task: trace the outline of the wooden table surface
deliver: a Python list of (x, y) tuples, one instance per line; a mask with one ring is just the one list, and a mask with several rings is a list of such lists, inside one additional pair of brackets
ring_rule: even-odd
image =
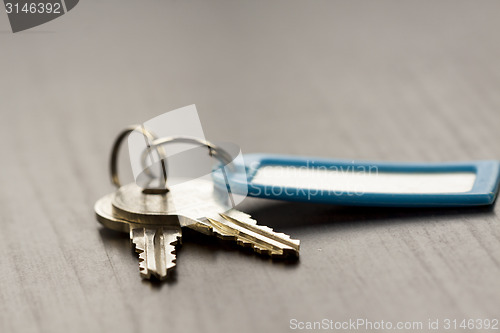
[(196, 104), (208, 140), (237, 142), (244, 152), (266, 152), (354, 159), (410, 161), (444, 161), (500, 158), (500, 2), (496, 1), (166, 1), (85, 1), (59, 19), (26, 32), (11, 34), (6, 15), (0, 13), (0, 105), (2, 117), (0, 135), (1, 161), (0, 186), (0, 332), (281, 332), (290, 330), (290, 319), (301, 321), (365, 319), (376, 321), (418, 321), (500, 317), (500, 208), (440, 209), (376, 209), (290, 203), (247, 198), (239, 208), (253, 215), (260, 222), (301, 240), (301, 260), (296, 264), (273, 262), (187, 231), (178, 258), (176, 280), (156, 285), (139, 279), (137, 257), (132, 251), (127, 235), (104, 230), (94, 219), (93, 203), (111, 190), (107, 166), (112, 141), (120, 129), (185, 105)]

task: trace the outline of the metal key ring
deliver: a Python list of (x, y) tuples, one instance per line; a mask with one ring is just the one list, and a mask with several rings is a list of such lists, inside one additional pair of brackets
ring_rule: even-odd
[[(151, 142), (155, 141), (157, 137), (150, 131), (146, 129), (141, 125), (131, 125), (121, 131), (115, 140), (112, 149), (110, 163), (110, 172), (112, 184), (118, 188), (122, 186), (118, 174), (118, 157), (121, 145), (124, 139), (128, 137), (129, 134), (136, 131), (139, 127), (146, 140), (146, 144), (149, 149), (148, 139), (150, 143)], [(162, 157), (162, 172), (166, 183), (166, 166)], [(155, 147), (157, 151), (160, 156), (165, 157), (165, 153), (162, 147), (157, 148)]]
[[(141, 158), (142, 168), (146, 170), (150, 168), (146, 166), (146, 158), (150, 151), (156, 147), (160, 147), (165, 144), (172, 143), (189, 143), (196, 144), (207, 147), (210, 156), (216, 158), (221, 162), (226, 164), (230, 164), (233, 160), (230, 154), (220, 147), (206, 140), (200, 139), (195, 137), (181, 136), (175, 137), (165, 137), (157, 139), (152, 142), (151, 146), (144, 149)], [(162, 157), (166, 157), (164, 153)]]
[[(128, 127), (121, 132), (116, 139), (113, 145), (110, 163), (111, 179), (113, 184), (117, 187), (121, 187), (121, 183), (118, 174), (118, 159), (119, 149), (124, 139), (131, 133), (139, 128), (141, 128), (142, 133), (151, 144), (146, 147), (141, 155), (141, 164), (145, 171), (150, 175), (152, 175), (150, 168), (145, 165), (147, 156), (150, 153), (152, 149), (156, 149), (162, 164), (162, 170), (165, 181), (165, 188), (162, 190), (167, 190), (166, 185), (167, 176), (165, 159), (166, 155), (162, 147), (164, 144), (173, 143), (190, 143), (208, 147), (210, 157), (214, 157), (224, 164), (230, 164), (233, 160), (230, 154), (220, 147), (206, 140), (193, 137), (182, 136), (176, 137), (166, 137), (157, 139), (155, 135), (140, 125), (134, 125)], [(162, 189), (144, 189), (156, 192)]]

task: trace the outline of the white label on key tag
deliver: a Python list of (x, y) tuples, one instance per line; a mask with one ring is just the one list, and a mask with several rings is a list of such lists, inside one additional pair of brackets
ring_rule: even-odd
[(338, 193), (373, 193), (416, 194), (461, 193), (470, 191), (473, 187), (477, 175), (473, 172), (427, 173), (416, 173), (366, 172), (355, 172), (309, 168), (288, 167), (268, 165), (260, 167), (252, 180), (252, 183), (276, 187), (286, 187), (333, 192)]

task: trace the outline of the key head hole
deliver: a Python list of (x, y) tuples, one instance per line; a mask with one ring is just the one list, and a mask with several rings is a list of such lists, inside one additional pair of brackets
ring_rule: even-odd
[(156, 194), (163, 195), (168, 193), (169, 191), (169, 189), (167, 188), (146, 188), (142, 190), (142, 193), (147, 194)]

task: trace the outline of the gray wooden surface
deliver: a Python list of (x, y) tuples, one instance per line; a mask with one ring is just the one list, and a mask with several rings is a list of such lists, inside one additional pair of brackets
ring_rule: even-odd
[(110, 232), (97, 225), (92, 206), (99, 197), (111, 191), (107, 170), (108, 155), (113, 138), (126, 125), (141, 122), (172, 109), (196, 103), (208, 139), (237, 142), (244, 152), (284, 153), (342, 158), (417, 161), (500, 159), (500, 2), (492, 1), (100, 1), (85, 0), (62, 18), (24, 33), (11, 34), (6, 15), (0, 12), (0, 107), (2, 117), (0, 135), (1, 162), (0, 183), (0, 332), (145, 332), (288, 331), (290, 319), (310, 321), (326, 318), (338, 321), (360, 318), (390, 321), (500, 317), (500, 208), (454, 209), (365, 209), (247, 199), (240, 207), (263, 223), (302, 240), (299, 264), (275, 263), (187, 232), (178, 255), (177, 280), (161, 285), (140, 281), (137, 262), (126, 235)]

